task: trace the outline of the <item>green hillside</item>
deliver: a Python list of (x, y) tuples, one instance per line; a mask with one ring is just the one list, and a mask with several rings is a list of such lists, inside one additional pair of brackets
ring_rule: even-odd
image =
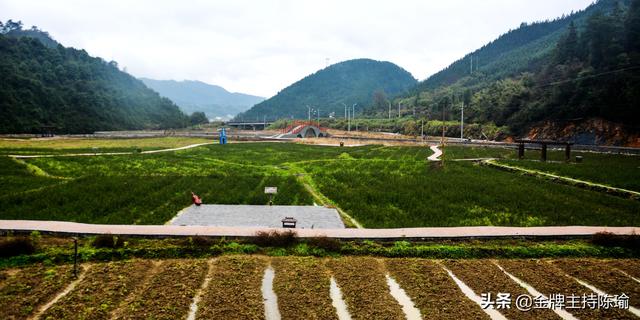
[[(419, 84), (416, 89), (399, 100), (411, 109), (414, 105), (422, 116), (441, 115), (444, 107), (446, 119), (460, 120), (460, 105), (465, 104), (465, 122), (491, 123), (508, 128), (512, 135), (523, 136), (533, 127), (547, 121), (558, 123), (581, 121), (591, 118), (598, 118), (622, 124), (626, 131), (639, 131), (640, 117), (638, 88), (640, 84), (639, 70), (638, 29), (640, 25), (638, 0), (600, 0), (582, 11), (555, 20), (522, 25), (452, 64)], [(385, 109), (377, 109), (380, 115)]]
[(275, 96), (256, 105), (249, 110), (238, 115), (236, 119), (254, 120), (266, 118), (306, 118), (308, 114), (307, 105), (321, 110), (321, 117), (327, 117), (330, 112), (335, 112), (336, 116), (344, 115), (344, 104), (351, 106), (356, 102), (361, 106), (368, 106), (373, 100), (374, 93), (383, 94), (387, 96), (395, 96), (404, 93), (415, 85), (416, 81), (409, 72), (390, 62), (384, 62), (367, 59), (356, 59), (335, 64), (308, 76), (284, 89)]
[(68, 48), (54, 42), (46, 33), (35, 28), (23, 31), (21, 23), (9, 21), (0, 26), (0, 72), (2, 79), (0, 83), (0, 133), (38, 133), (41, 126), (55, 126), (60, 133), (89, 133), (100, 130), (120, 130), (185, 127), (188, 122), (188, 117), (180, 111), (176, 105), (168, 99), (161, 97), (138, 80), (126, 73), (119, 70), (116, 61), (107, 62), (100, 58), (91, 57), (86, 51)]

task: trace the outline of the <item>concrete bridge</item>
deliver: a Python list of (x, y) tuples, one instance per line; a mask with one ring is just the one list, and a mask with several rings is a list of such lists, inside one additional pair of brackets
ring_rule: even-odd
[(317, 126), (315, 122), (295, 122), (284, 129), (282, 134), (278, 135), (279, 138), (303, 138), (326, 137), (329, 135), (324, 128)]

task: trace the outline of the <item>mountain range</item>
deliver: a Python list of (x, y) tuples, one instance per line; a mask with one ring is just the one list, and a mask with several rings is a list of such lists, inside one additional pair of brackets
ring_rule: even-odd
[(191, 81), (157, 80), (146, 78), (139, 78), (148, 87), (156, 91), (162, 96), (169, 98), (179, 106), (185, 113), (204, 112), (209, 119), (227, 120), (239, 113), (245, 111), (254, 105), (263, 101), (263, 97), (256, 96), (247, 94), (230, 92), (222, 87), (198, 81)]

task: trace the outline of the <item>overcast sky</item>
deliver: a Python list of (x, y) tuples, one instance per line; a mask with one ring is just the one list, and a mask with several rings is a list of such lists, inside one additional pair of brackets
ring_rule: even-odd
[(198, 80), (222, 86), (229, 90), (269, 97), (301, 78), (330, 64), (354, 58), (369, 58), (394, 62), (411, 73), (416, 78), (422, 80), (523, 22), (551, 19), (587, 7), (592, 0), (361, 0), (297, 0), (285, 1), (249, 0), (208, 1), (118, 0), (102, 1), (80, 0), (0, 0), (0, 20), (22, 20), (26, 26), (35, 25), (48, 32), (63, 45), (86, 49), (92, 56), (116, 61), (132, 75), (157, 79)]

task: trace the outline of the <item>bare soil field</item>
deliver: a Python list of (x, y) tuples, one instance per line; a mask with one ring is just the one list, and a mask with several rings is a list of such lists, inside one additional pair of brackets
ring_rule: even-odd
[[(51, 266), (39, 265), (3, 270), (0, 285), (0, 319), (31, 319), (38, 315), (40, 319), (184, 319), (193, 311), (190, 307), (196, 296), (200, 297), (195, 314), (195, 319), (265, 319), (264, 298), (261, 289), (266, 268), (274, 269), (273, 288), (277, 298), (277, 307), (283, 319), (337, 319), (337, 312), (330, 294), (330, 277), (334, 277), (340, 289), (348, 311), (353, 319), (405, 319), (404, 311), (391, 294), (385, 276), (393, 277), (419, 311), (423, 319), (490, 319), (480, 306), (465, 295), (444, 269), (450, 270), (477, 295), (484, 293), (509, 293), (512, 298), (510, 308), (497, 310), (510, 319), (557, 319), (558, 315), (547, 309), (517, 310), (514, 297), (528, 292), (500, 269), (498, 265), (546, 296), (557, 294), (581, 296), (594, 293), (575, 279), (580, 279), (610, 294), (627, 293), (632, 304), (636, 303), (639, 284), (620, 269), (632, 271), (637, 265), (637, 260), (571, 259), (524, 260), (520, 259), (481, 259), (439, 260), (411, 258), (335, 257), (328, 258), (288, 256), (276, 257), (257, 255), (222, 255), (211, 260), (197, 259), (137, 260), (83, 264), (84, 271), (76, 282), (72, 275), (72, 265)], [(627, 310), (612, 308), (608, 310), (564, 307), (564, 311), (580, 319), (635, 319), (634, 315)]]

